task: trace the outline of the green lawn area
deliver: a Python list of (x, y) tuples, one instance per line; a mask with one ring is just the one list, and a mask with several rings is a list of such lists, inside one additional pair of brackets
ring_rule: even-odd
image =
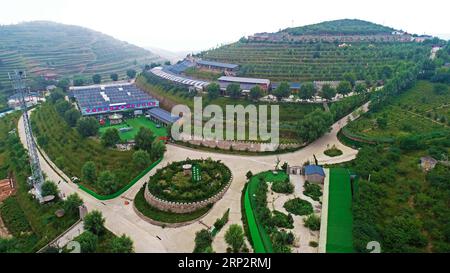
[(120, 138), (125, 141), (132, 140), (136, 135), (141, 127), (149, 128), (154, 134), (158, 138), (167, 136), (167, 132), (166, 128), (162, 127), (158, 128), (157, 127), (156, 123), (143, 116), (139, 117), (130, 119), (126, 119), (125, 121), (120, 124), (114, 125), (107, 125), (100, 127), (99, 132), (101, 136), (107, 129), (112, 128), (120, 129), (121, 128), (131, 127), (132, 130), (122, 133), (119, 131)]
[(332, 168), (330, 171), (329, 198), (328, 213), (327, 240), (326, 249), (326, 253), (350, 253), (354, 252), (353, 243), (353, 233), (352, 200), (350, 180), (350, 174), (347, 169), (339, 168)]

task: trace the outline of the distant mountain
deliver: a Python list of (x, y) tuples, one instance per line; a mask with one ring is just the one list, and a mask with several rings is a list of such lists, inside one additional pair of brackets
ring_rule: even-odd
[(126, 70), (132, 68), (138, 68), (147, 63), (162, 60), (159, 56), (147, 50), (96, 31), (81, 27), (45, 21), (36, 21), (10, 25), (0, 26), (0, 84), (5, 88), (10, 85), (6, 74), (14, 69), (26, 69), (29, 75), (34, 77), (42, 75), (54, 78), (71, 77), (75, 75), (83, 75), (89, 80), (93, 74), (101, 74), (103, 79), (107, 79), (111, 73), (118, 73), (120, 78), (125, 77)]
[(381, 25), (357, 19), (343, 19), (337, 20), (323, 22), (316, 24), (285, 29), (280, 32), (286, 32), (292, 35), (363, 35), (384, 34), (388, 34), (396, 30), (395, 29)]
[(171, 61), (171, 63), (175, 63), (183, 59), (189, 54), (193, 53), (194, 54), (198, 52), (194, 51), (177, 51), (177, 52), (159, 48), (155, 47), (147, 46), (149, 47), (145, 47), (145, 48), (167, 60)]

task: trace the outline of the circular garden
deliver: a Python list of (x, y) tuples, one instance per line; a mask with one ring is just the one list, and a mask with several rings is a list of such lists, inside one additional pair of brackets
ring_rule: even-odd
[(231, 172), (224, 164), (219, 161), (214, 161), (209, 158), (205, 160), (189, 160), (174, 162), (167, 166), (157, 171), (150, 179), (148, 184), (148, 188), (151, 194), (160, 199), (171, 202), (188, 203), (203, 201), (214, 196), (219, 193), (229, 184), (231, 177)]
[[(216, 202), (221, 199), (227, 190), (232, 179), (231, 170), (221, 162), (213, 160), (209, 158), (205, 160), (193, 160), (189, 159), (182, 161), (174, 162), (156, 171), (147, 184), (138, 194), (143, 196), (135, 197), (144, 202), (135, 202), (136, 208), (148, 218), (164, 223), (179, 223), (197, 219), (204, 215), (212, 206)], [(156, 211), (159, 213), (149, 213)]]

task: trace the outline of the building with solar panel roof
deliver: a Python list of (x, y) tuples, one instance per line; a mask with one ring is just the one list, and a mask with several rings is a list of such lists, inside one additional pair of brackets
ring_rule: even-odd
[(104, 85), (100, 85), (80, 87), (71, 87), (70, 91), (71, 91), (83, 116), (96, 115), (107, 115), (113, 113), (131, 111), (138, 111), (142, 112), (148, 109), (154, 108), (159, 106), (159, 101), (155, 99), (143, 91), (133, 84), (127, 84)]

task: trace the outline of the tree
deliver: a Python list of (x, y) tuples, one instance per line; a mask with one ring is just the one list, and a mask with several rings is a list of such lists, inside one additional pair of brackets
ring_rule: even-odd
[(365, 84), (359, 83), (357, 84), (356, 84), (355, 88), (355, 92), (359, 94), (366, 92), (367, 88)]
[(79, 132), (81, 136), (86, 137), (90, 136), (94, 136), (97, 134), (99, 125), (98, 124), (97, 120), (95, 118), (87, 117), (83, 117), (78, 120), (76, 127), (77, 131)]
[(59, 80), (57, 84), (55, 85), (59, 88), (66, 92), (67, 91), (68, 91), (70, 84), (70, 80), (66, 78)]
[(80, 248), (82, 253), (93, 253), (96, 251), (98, 242), (98, 238), (96, 235), (89, 231), (84, 231), (83, 233), (74, 239), (74, 241), (76, 241), (80, 244)]
[(226, 94), (233, 98), (239, 98), (241, 95), (241, 89), (239, 84), (235, 83), (232, 83), (228, 85), (226, 89)]
[(129, 237), (124, 234), (122, 236), (118, 237), (114, 237), (114, 238), (110, 240), (109, 247), (109, 252), (112, 253), (133, 253), (133, 242)]
[(336, 90), (332, 86), (328, 84), (324, 84), (322, 87), (322, 97), (328, 100), (330, 100), (335, 97), (336, 94)]
[(141, 126), (135, 138), (135, 149), (147, 151), (149, 153), (151, 153), (152, 144), (155, 138), (152, 131), (149, 129)]
[(164, 152), (166, 151), (166, 147), (163, 141), (157, 139), (153, 142), (150, 155), (152, 160), (156, 160), (163, 156)]
[(119, 131), (115, 128), (108, 128), (103, 134), (101, 138), (103, 145), (107, 147), (112, 147), (116, 145), (120, 140)]
[(131, 79), (135, 78), (137, 72), (135, 71), (137, 70), (131, 69), (130, 69), (126, 71), (127, 76)]
[(47, 181), (44, 182), (41, 187), (41, 192), (42, 196), (48, 196), (52, 195), (55, 196), (56, 199), (58, 196), (59, 191), (57, 185), (52, 181), (47, 180)]
[(90, 211), (92, 212), (87, 213), (84, 219), (84, 229), (91, 232), (96, 235), (101, 235), (105, 231), (105, 227), (104, 226), (105, 220), (103, 217), (101, 212), (97, 210)]
[(101, 83), (101, 76), (100, 74), (96, 74), (92, 76), (92, 80), (94, 84), (98, 84)]
[(249, 94), (251, 99), (253, 100), (257, 100), (261, 97), (263, 92), (262, 93), (262, 89), (257, 85), (250, 89), (250, 94)]
[(352, 88), (355, 87), (356, 81), (356, 75), (353, 73), (346, 73), (343, 75), (344, 81), (348, 81), (351, 85)]
[(78, 121), (81, 116), (80, 112), (74, 108), (72, 108), (68, 110), (64, 113), (64, 118), (68, 124), (68, 125), (72, 127), (76, 126), (76, 125)]
[(300, 93), (300, 95), (299, 93), (301, 99), (309, 99), (315, 95), (316, 91), (314, 84), (310, 82), (306, 83), (305, 83), (301, 86)]
[(304, 220), (304, 226), (307, 227), (313, 231), (321, 230), (320, 229), (320, 217), (317, 216), (313, 214), (311, 214), (305, 219)]
[(202, 229), (196, 233), (195, 240), (195, 247), (193, 252), (196, 253), (203, 253), (210, 252), (211, 246), (213, 239), (211, 234), (208, 230), (204, 229)]
[(95, 163), (91, 161), (87, 161), (83, 166), (82, 169), (82, 177), (84, 181), (90, 183), (94, 183), (95, 180), (96, 182), (96, 168)]
[(61, 99), (55, 103), (55, 108), (59, 115), (63, 117), (64, 117), (65, 112), (69, 110), (71, 108), (71, 104), (68, 101)]
[(48, 98), (51, 103), (55, 103), (60, 100), (63, 100), (65, 98), (65, 94), (63, 93), (61, 89), (56, 89), (50, 93), (49, 98)]
[(289, 96), (291, 91), (290, 90), (290, 85), (286, 82), (281, 82), (279, 86), (273, 91), (273, 95), (275, 95), (276, 96), (278, 100), (280, 100), (284, 97), (285, 97)]
[(386, 116), (385, 114), (380, 116), (376, 119), (377, 125), (380, 129), (386, 129), (387, 127), (387, 114)]
[(76, 77), (78, 78), (74, 78), (73, 82), (74, 86), (83, 86), (85, 83), (85, 79), (81, 77)]
[(344, 96), (350, 93), (352, 89), (351, 83), (347, 81), (341, 81), (337, 87), (337, 93), (344, 95)]
[(81, 199), (77, 193), (72, 193), (74, 194), (69, 195), (63, 203), (63, 207), (66, 213), (75, 214), (79, 211), (79, 205), (80, 207), (83, 203), (82, 199)]
[(133, 162), (138, 169), (143, 169), (149, 166), (150, 162), (150, 157), (149, 153), (143, 150), (139, 150), (133, 153)]
[(97, 185), (103, 193), (107, 194), (111, 194), (117, 191), (118, 189), (118, 184), (117, 184), (115, 175), (109, 171), (104, 171), (100, 173), (97, 181)]
[(220, 93), (220, 85), (216, 83), (212, 83), (207, 86), (208, 98), (211, 100), (218, 98)]
[(118, 80), (118, 74), (117, 73), (114, 73), (110, 74), (110, 76), (111, 80), (116, 81)]
[(237, 224), (231, 224), (225, 235), (225, 240), (230, 247), (231, 247), (234, 253), (239, 252), (244, 244), (244, 233), (242, 227)]
[(317, 109), (312, 112), (308, 114), (301, 120), (297, 124), (297, 134), (301, 139), (301, 140), (305, 142), (309, 142), (314, 140), (318, 138), (324, 134), (330, 131), (333, 120), (332, 114), (328, 112), (323, 111), (319, 109)]

